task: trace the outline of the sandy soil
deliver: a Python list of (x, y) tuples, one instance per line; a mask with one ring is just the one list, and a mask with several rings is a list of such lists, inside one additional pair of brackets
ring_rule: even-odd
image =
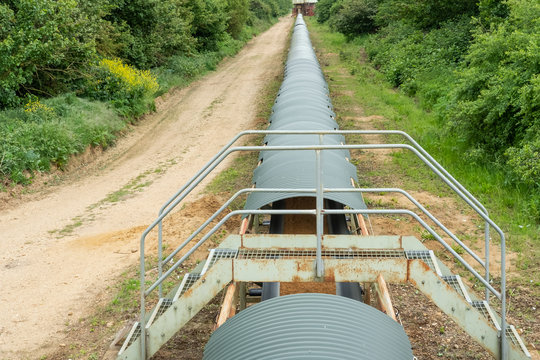
[[(68, 181), (16, 200), (0, 198), (0, 277), (3, 290), (0, 294), (0, 359), (36, 358), (55, 347), (68, 323), (88, 314), (93, 298), (102, 291), (128, 266), (138, 262), (138, 240), (141, 232), (154, 218), (161, 204), (166, 200), (239, 131), (254, 127), (258, 95), (265, 84), (282, 71), (281, 61), (292, 19), (282, 19), (279, 23), (250, 42), (235, 58), (224, 61), (216, 71), (187, 88), (168, 95), (158, 101), (158, 111), (145, 118), (113, 149), (105, 152), (89, 165), (80, 160), (80, 168), (72, 173)], [(95, 155), (87, 154), (89, 160)]]

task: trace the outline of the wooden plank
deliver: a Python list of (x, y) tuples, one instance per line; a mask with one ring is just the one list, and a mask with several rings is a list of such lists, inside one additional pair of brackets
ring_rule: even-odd
[[(227, 319), (234, 315), (236, 311), (236, 301), (238, 293), (237, 289), (239, 289), (235, 281), (228, 286), (224, 300), (218, 318), (217, 322), (214, 328), (214, 330), (221, 326)], [(234, 306), (234, 311), (231, 310)], [(232, 315), (231, 314), (232, 311)]]
[(395, 321), (397, 321), (388, 289), (385, 281), (381, 273), (377, 277), (376, 281), (378, 282), (374, 283), (377, 297), (377, 300), (381, 311), (385, 313), (389, 316)]
[[(356, 214), (359, 226), (361, 230), (362, 235), (367, 236), (369, 236), (369, 233), (366, 225), (365, 220), (362, 214)], [(351, 183), (354, 188), (355, 186), (355, 184), (354, 179), (351, 178)]]
[(361, 231), (363, 236), (368, 236), (369, 234), (364, 218), (362, 214), (356, 214), (357, 216)]

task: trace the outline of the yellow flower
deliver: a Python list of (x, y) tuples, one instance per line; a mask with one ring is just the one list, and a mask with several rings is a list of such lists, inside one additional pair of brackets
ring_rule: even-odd
[(99, 64), (100, 66), (104, 68), (117, 78), (128, 87), (129, 90), (136, 90), (141, 88), (148, 92), (153, 93), (158, 90), (159, 86), (155, 77), (147, 70), (139, 70), (124, 63), (119, 59), (102, 59)]
[(24, 109), (25, 112), (30, 113), (35, 113), (39, 111), (52, 112), (53, 108), (41, 103), (38, 98), (35, 100), (31, 100), (25, 104)]

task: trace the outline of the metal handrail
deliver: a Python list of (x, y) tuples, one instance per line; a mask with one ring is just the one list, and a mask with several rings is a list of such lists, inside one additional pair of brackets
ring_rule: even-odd
[[(460, 197), (465, 196), (475, 204), (484, 214), (489, 215), (487, 209), (458, 181), (443, 167), (419, 144), (407, 133), (399, 130), (246, 130), (239, 133), (232, 139), (215, 155), (183, 186), (167, 201), (163, 204), (159, 211), (158, 216), (162, 214), (177, 198), (184, 199), (200, 182), (209, 172), (205, 171), (211, 167), (216, 168), (212, 165), (219, 159), (218, 164), (222, 161), (221, 157), (232, 145), (242, 137), (248, 135), (270, 135), (274, 134), (279, 135), (349, 135), (399, 135), (404, 137), (443, 175), (439, 175), (443, 180), (446, 179), (461, 191)], [(485, 279), (489, 282), (489, 246), (490, 238), (489, 234), (490, 230), (489, 224), (485, 222)], [(162, 225), (160, 221), (158, 228), (158, 259), (162, 258)], [(162, 273), (163, 262), (158, 260), (158, 275)], [(489, 294), (486, 290), (486, 301), (489, 301)], [(160, 287), (159, 292), (162, 297), (162, 288)], [(195, 186), (190, 186), (195, 182)]]
[[(486, 221), (486, 249), (489, 249), (489, 226), (493, 226), (501, 238), (501, 293), (497, 292), (489, 283), (489, 256), (484, 263), (467, 247), (454, 236), (450, 236), (477, 260), (486, 270), (485, 280), (447, 244), (443, 244), (467, 269), (486, 286), (486, 299), (490, 291), (496, 295), (501, 301), (501, 328), (506, 329), (505, 317), (506, 312), (505, 290), (506, 286), (505, 275), (505, 239), (501, 229), (490, 219), (484, 206), (473, 196), (419, 145), (407, 134), (401, 131), (371, 130), (290, 131), (254, 130), (248, 130), (238, 134), (225, 146), (171, 198), (161, 207), (159, 216), (141, 235), (141, 324), (143, 324), (145, 311), (144, 306), (146, 295), (159, 286), (160, 297), (162, 294), (161, 282), (155, 283), (146, 292), (144, 277), (144, 250), (146, 235), (159, 224), (158, 245), (158, 279), (174, 271), (170, 269), (163, 275), (163, 266), (173, 255), (162, 261), (162, 220), (219, 164), (230, 154), (240, 151), (302, 151), (311, 150), (317, 153), (317, 174), (320, 174), (320, 150), (356, 149), (377, 149), (400, 148), (410, 150)], [(316, 134), (320, 136), (342, 134), (395, 134), (405, 136), (413, 145), (401, 144), (321, 145), (293, 146), (243, 146), (231, 147), (240, 137), (253, 134)], [(317, 205), (315, 211), (317, 218), (317, 275), (321, 276), (323, 270), (320, 251), (322, 234), (322, 218), (323, 214), (322, 203), (322, 185), (320, 176), (317, 176)], [(443, 240), (414, 213), (410, 212), (438, 241)], [(145, 350), (144, 329), (142, 325), (141, 348)], [(189, 256), (200, 244), (200, 242), (189, 252), (184, 256)], [(362, 214), (368, 214), (376, 210), (362, 210)], [(227, 220), (233, 214), (239, 214), (237, 210), (226, 216)], [(348, 210), (343, 213), (354, 213), (361, 210)], [(505, 349), (505, 339), (501, 343), (501, 348)], [(184, 242), (184, 246), (197, 234)], [(257, 210), (251, 210), (254, 215)], [(270, 213), (268, 210), (260, 213)], [(328, 214), (333, 212), (325, 210)], [(336, 191), (345, 189), (333, 189)]]
[[(166, 279), (201, 245), (211, 236), (231, 217), (235, 215), (274, 214), (278, 215), (293, 214), (300, 214), (317, 215), (317, 209), (306, 209), (304, 210), (238, 210), (230, 212), (223, 218), (207, 233), (185, 254), (170, 267), (166, 273), (161, 275), (155, 282), (146, 289), (145, 295), (149, 295), (154, 290)], [(359, 210), (347, 209), (343, 210), (327, 209), (321, 209), (321, 213), (325, 215), (330, 214), (409, 214), (419, 221), (419, 223), (462, 263), (467, 269), (495, 295), (501, 299), (501, 293), (495, 289), (480, 275), (453, 249), (423, 220), (415, 213), (410, 210), (402, 209), (367, 209)], [(194, 237), (198, 235), (213, 221), (234, 201), (241, 195), (256, 192), (304, 193), (309, 194), (316, 194), (316, 189), (266, 188), (245, 188), (237, 192), (226, 202), (196, 230), (191, 234), (189, 238), (175, 249), (163, 263), (166, 263), (172, 260), (174, 256), (184, 248)], [(338, 192), (395, 192), (403, 194), (442, 230), (446, 233), (453, 239), (458, 238), (441, 223), (411, 195), (402, 189), (396, 188), (367, 188), (363, 189), (347, 188), (324, 188), (323, 193)]]

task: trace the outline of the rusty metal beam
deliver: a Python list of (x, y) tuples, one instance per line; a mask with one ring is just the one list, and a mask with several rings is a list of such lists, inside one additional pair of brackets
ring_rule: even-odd
[(223, 289), (226, 285), (232, 281), (232, 260), (226, 259), (217, 262), (206, 272), (198, 282), (189, 289), (175, 302), (171, 306), (164, 314), (157, 319), (147, 331), (148, 337), (147, 347), (148, 351), (148, 358), (155, 354), (160, 348), (164, 344), (194, 316)]
[(378, 274), (383, 273), (390, 283), (403, 283), (407, 281), (407, 260), (403, 258), (374, 258), (372, 259), (325, 259), (325, 268), (324, 275), (321, 280), (315, 276), (315, 264), (314, 259), (234, 259), (234, 281), (241, 281), (248, 282), (252, 281), (271, 282), (277, 281), (284, 282), (315, 282), (323, 280), (329, 282), (375, 282)]

